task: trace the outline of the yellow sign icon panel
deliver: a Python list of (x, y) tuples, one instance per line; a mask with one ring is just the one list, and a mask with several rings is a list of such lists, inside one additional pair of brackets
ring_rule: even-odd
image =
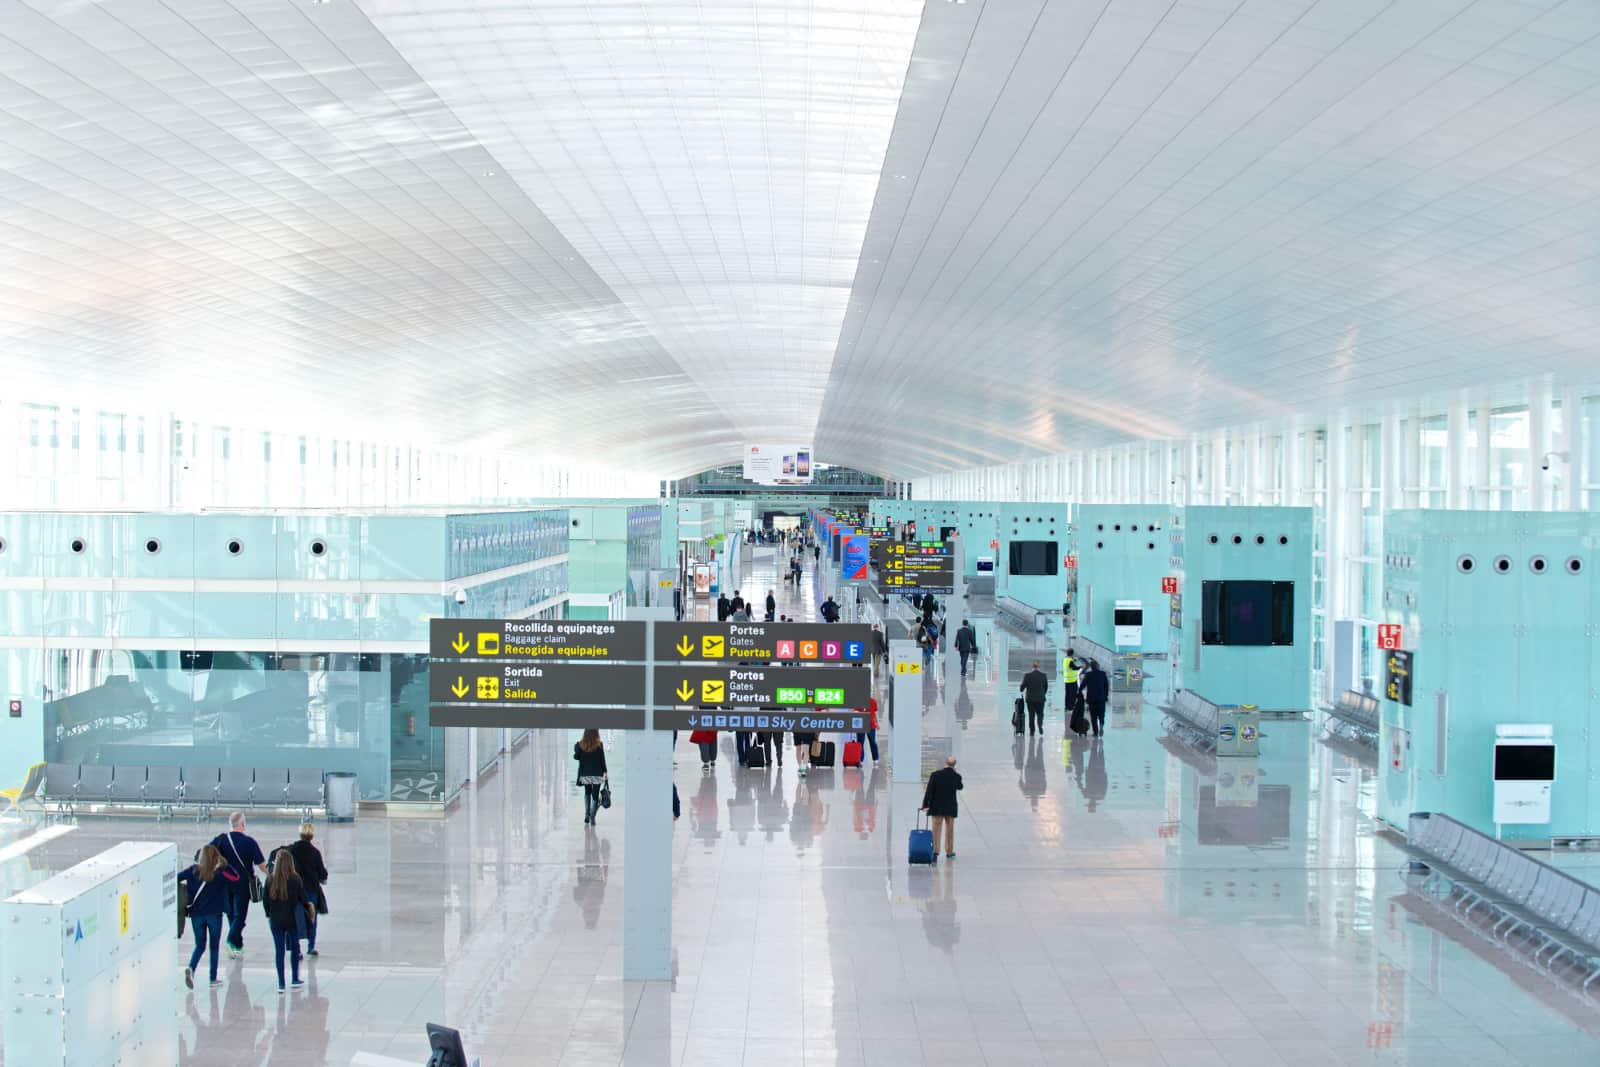
[(702, 681), (701, 690), (701, 703), (718, 703), (726, 700), (726, 681), (707, 679)]
[(722, 658), (726, 653), (726, 643), (725, 636), (708, 634), (702, 637), (701, 652), (703, 658)]
[(499, 655), (501, 650), (500, 637), (499, 633), (481, 632), (477, 636), (477, 651), (480, 656)]
[(479, 700), (494, 700), (499, 699), (500, 691), (500, 679), (496, 676), (479, 676), (477, 680), (476, 695)]
[(130, 928), (130, 898), (128, 893), (122, 893), (119, 898), (119, 935), (126, 935)]
[(903, 662), (896, 664), (896, 672), (902, 674), (921, 674), (921, 664), (914, 662)]

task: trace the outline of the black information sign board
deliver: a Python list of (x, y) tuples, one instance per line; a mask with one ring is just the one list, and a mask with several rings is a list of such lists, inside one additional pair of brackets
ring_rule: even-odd
[(1408, 651), (1393, 650), (1383, 653), (1386, 657), (1385, 670), (1385, 694), (1388, 699), (1407, 707), (1412, 706), (1413, 692), (1413, 654)]
[[(839, 666), (871, 663), (873, 634), (870, 626), (857, 624), (793, 623), (659, 623), (655, 626), (654, 657), (661, 665), (677, 661), (696, 663), (750, 663), (764, 665), (777, 661)], [(658, 672), (659, 677), (672, 669), (664, 665)]]
[(849, 710), (835, 712), (806, 709), (779, 711), (768, 709), (756, 711), (746, 709), (720, 710), (671, 708), (657, 710), (654, 717), (656, 729), (691, 730), (697, 729), (768, 730), (785, 732), (850, 733), (864, 732), (868, 727), (869, 717)]
[(430, 658), (436, 665), (443, 660), (468, 659), (532, 661), (575, 661), (590, 660), (643, 661), (646, 657), (646, 623), (638, 621), (578, 620), (442, 619), (430, 619)]
[(745, 708), (768, 707), (786, 711), (814, 709), (844, 709), (865, 707), (871, 698), (871, 671), (863, 667), (834, 669), (801, 667), (662, 665), (656, 668), (654, 701), (657, 706), (712, 706)]
[(877, 581), (881, 593), (918, 592), (954, 593), (954, 550), (947, 542), (911, 542), (907, 543), (891, 543), (883, 546), (882, 561), (877, 566)]
[(484, 704), (513, 707), (564, 704), (612, 706), (646, 704), (645, 667), (633, 665), (573, 663), (529, 663), (527, 662), (434, 663), (430, 667), (430, 702)]

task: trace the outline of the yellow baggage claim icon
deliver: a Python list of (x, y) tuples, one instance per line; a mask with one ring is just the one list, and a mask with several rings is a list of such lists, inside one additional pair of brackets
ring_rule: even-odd
[(480, 632), (477, 636), (477, 650), (479, 655), (488, 656), (499, 655), (501, 650), (500, 634), (491, 632)]
[(721, 635), (703, 634), (701, 645), (703, 658), (720, 658), (726, 655), (725, 637)]

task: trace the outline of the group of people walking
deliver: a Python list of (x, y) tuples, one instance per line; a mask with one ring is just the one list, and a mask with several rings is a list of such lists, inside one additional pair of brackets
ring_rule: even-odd
[[(232, 813), (228, 829), (197, 851), (194, 863), (178, 872), (183, 912), (192, 928), (194, 947), (184, 975), (187, 988), (194, 988), (194, 971), (209, 953), (209, 981), (212, 986), (222, 985), (218, 973), (220, 953), (224, 944), (231, 959), (244, 955), (244, 934), (252, 903), (261, 903), (273, 941), (279, 993), (285, 993), (285, 956), (289, 958), (291, 979), (286, 988), (300, 988), (301, 940), (306, 942), (306, 955), (316, 957), (319, 917), (328, 913), (324, 884), (330, 878), (320, 851), (313, 842), (315, 833), (312, 823), (302, 823), (297, 840), (264, 855), (258, 841), (248, 833), (244, 813)], [(229, 920), (226, 938), (222, 934), (223, 919)]]
[[(756, 621), (757, 605), (753, 599), (747, 602), (740, 591), (736, 589), (732, 598), (728, 597), (726, 593), (719, 594), (717, 605), (718, 621), (748, 622)], [(764, 608), (764, 621), (775, 621), (777, 608), (775, 591), (769, 590), (765, 597)]]
[[(1063, 665), (1064, 708), (1067, 732), (1101, 737), (1104, 731), (1107, 705), (1110, 697), (1110, 679), (1095, 659), (1079, 660), (1075, 649), (1069, 647)], [(1019, 687), (1026, 710), (1026, 727), (1029, 734), (1043, 731), (1043, 719), (1050, 679), (1041, 671), (1039, 661), (1034, 660), (1030, 671), (1024, 675)]]

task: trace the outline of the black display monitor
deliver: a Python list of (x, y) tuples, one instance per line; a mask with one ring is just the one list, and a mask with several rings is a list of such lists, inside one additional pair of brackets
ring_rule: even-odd
[(459, 1031), (436, 1024), (428, 1023), (426, 1028), (431, 1054), (427, 1067), (469, 1067), (462, 1043)]
[(1555, 746), (1551, 744), (1496, 744), (1494, 751), (1493, 779), (1497, 781), (1553, 781), (1555, 777)]
[(1285, 581), (1234, 580), (1202, 582), (1201, 632), (1203, 644), (1229, 646), (1285, 646), (1294, 644), (1294, 583)]
[(1056, 573), (1056, 559), (1058, 551), (1058, 541), (1011, 541), (1009, 545), (1009, 574), (1016, 576), (1047, 576)]

